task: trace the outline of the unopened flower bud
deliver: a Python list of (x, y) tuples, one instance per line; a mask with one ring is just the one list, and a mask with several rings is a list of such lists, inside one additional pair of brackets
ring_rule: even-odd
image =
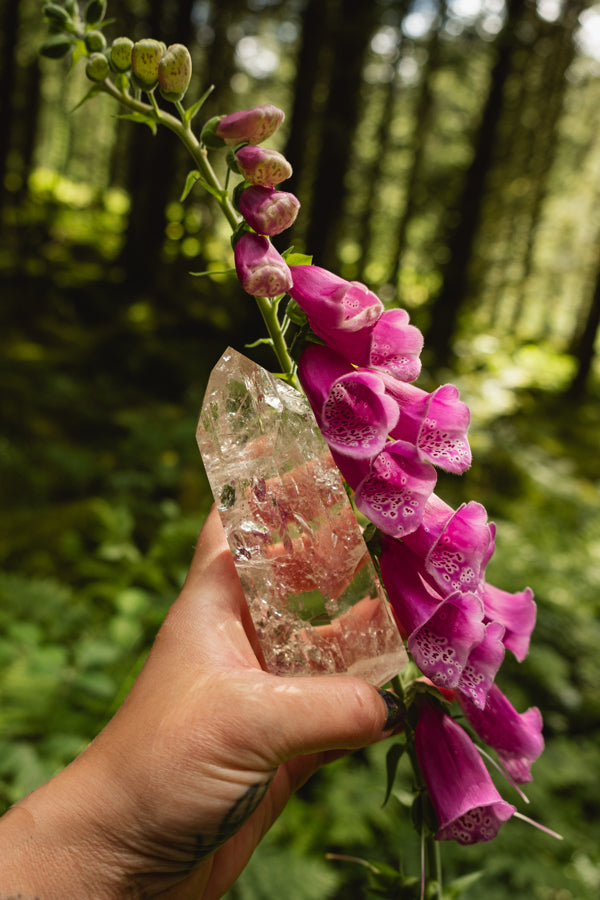
[(72, 39), (63, 34), (56, 34), (47, 39), (40, 48), (40, 52), (42, 56), (53, 59), (59, 59), (67, 55), (73, 46)]
[(103, 52), (106, 48), (106, 39), (103, 33), (98, 30), (93, 30), (86, 33), (84, 39), (87, 50), (91, 53), (96, 52)]
[(86, 75), (91, 81), (100, 82), (109, 76), (110, 69), (109, 64), (104, 54), (100, 53), (92, 53), (89, 58), (86, 67)]
[(71, 22), (71, 16), (68, 11), (68, 10), (56, 3), (49, 2), (44, 4), (43, 9), (43, 13), (45, 17), (51, 24), (62, 28)]
[(277, 151), (252, 145), (247, 145), (239, 149), (235, 155), (238, 169), (245, 179), (249, 182), (267, 187), (273, 187), (291, 176), (292, 168), (290, 164), (282, 154)]
[(188, 88), (192, 72), (192, 63), (191, 56), (187, 47), (181, 44), (174, 44), (169, 46), (160, 60), (158, 68), (158, 78), (161, 94), (167, 101), (174, 102), (181, 100)]
[(85, 20), (88, 25), (95, 25), (102, 21), (106, 13), (107, 0), (90, 0), (86, 8), (85, 15)]
[(252, 185), (243, 190), (239, 199), (239, 208), (244, 218), (254, 231), (264, 235), (277, 235), (292, 225), (297, 216), (300, 204), (295, 195), (289, 192), (275, 190), (259, 185)]
[(221, 118), (220, 116), (214, 116), (205, 122), (202, 128), (200, 138), (201, 143), (209, 149), (216, 150), (221, 149), (225, 146), (225, 142), (216, 133), (216, 128)]
[(272, 104), (264, 104), (248, 110), (239, 111), (222, 117), (216, 126), (216, 133), (228, 144), (234, 145), (246, 141), (252, 144), (260, 144), (274, 133), (284, 119), (284, 112)]
[(234, 252), (236, 273), (241, 284), (245, 291), (254, 296), (274, 297), (287, 291), (292, 286), (292, 279), (290, 270), (284, 260), (267, 238), (256, 234), (246, 233), (237, 242)]
[(131, 65), (133, 42), (129, 37), (117, 37), (112, 43), (110, 51), (110, 63), (117, 72), (125, 72), (129, 70)]
[(158, 83), (158, 72), (159, 62), (166, 50), (166, 44), (153, 39), (143, 39), (133, 44), (131, 61), (133, 80), (135, 85), (143, 90), (148, 92), (154, 89)]

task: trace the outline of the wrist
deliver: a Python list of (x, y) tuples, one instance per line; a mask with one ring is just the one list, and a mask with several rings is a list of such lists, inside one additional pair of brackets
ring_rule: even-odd
[(0, 821), (0, 895), (5, 896), (38, 897), (44, 900), (66, 900), (70, 898), (102, 900), (123, 900), (142, 896), (133, 886), (118, 848), (114, 845), (108, 825), (114, 812), (104, 806), (101, 779), (95, 771), (88, 777), (84, 760), (78, 760), (64, 771), (20, 801)]

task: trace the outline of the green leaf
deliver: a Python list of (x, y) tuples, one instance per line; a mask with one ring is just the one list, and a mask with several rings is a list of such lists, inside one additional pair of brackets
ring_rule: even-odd
[(148, 115), (137, 112), (116, 115), (117, 119), (131, 120), (132, 121), (148, 125), (154, 136), (157, 132), (157, 123), (155, 119)]
[(312, 255), (296, 252), (293, 251), (293, 247), (291, 247), (282, 253), (282, 255), (286, 262), (289, 266), (298, 265), (308, 265), (312, 264)]
[(251, 343), (248, 343), (244, 345), (247, 349), (251, 349), (261, 345), (267, 345), (273, 347), (273, 339), (264, 337), (266, 338), (260, 338)]
[(80, 108), (86, 102), (91, 99), (102, 91), (100, 84), (94, 84), (81, 100), (74, 106), (71, 112), (73, 112)]
[(204, 93), (192, 106), (185, 110), (185, 116), (184, 121), (187, 126), (199, 111), (206, 101), (214, 89), (214, 85), (210, 85), (208, 89)]
[(299, 326), (304, 326), (307, 322), (307, 318), (306, 314), (294, 300), (290, 298), (285, 311), (287, 317), (290, 321)]
[(196, 183), (201, 179), (201, 173), (197, 170), (193, 170), (188, 173), (184, 187), (179, 199), (181, 203), (186, 199)]
[(444, 885), (444, 889), (443, 894), (444, 900), (455, 900), (459, 897), (482, 877), (484, 873), (483, 871), (474, 871), (458, 878)]
[(228, 275), (234, 273), (235, 270), (234, 267), (222, 270), (207, 270), (199, 272), (189, 272), (189, 275), (196, 277), (208, 276), (221, 275)]
[(382, 806), (386, 805), (391, 794), (396, 775), (399, 762), (406, 749), (406, 743), (399, 742), (392, 745), (388, 751), (386, 757), (386, 765), (387, 781), (386, 792)]

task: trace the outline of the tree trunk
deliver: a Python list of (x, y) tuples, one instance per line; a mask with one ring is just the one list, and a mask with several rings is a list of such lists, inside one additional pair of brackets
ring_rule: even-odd
[(6, 168), (13, 128), (14, 110), (13, 104), (18, 66), (15, 52), (18, 45), (19, 11), (19, 3), (15, 0), (6, 3), (1, 29), (2, 39), (2, 64), (0, 68), (0, 81), (2, 88), (0, 95), (0, 120), (2, 124), (0, 131), (0, 211), (3, 207), (5, 202), (5, 182)]
[(335, 268), (337, 261), (337, 241), (344, 198), (344, 184), (351, 156), (351, 148), (359, 115), (361, 94), (363, 58), (370, 41), (378, 13), (377, 5), (359, 0), (340, 0), (335, 32), (332, 36), (333, 48), (328, 94), (320, 133), (321, 145), (314, 180), (313, 200), (310, 212), (310, 223), (307, 235), (307, 251), (315, 254), (315, 262), (326, 267)]
[(461, 196), (456, 213), (456, 224), (448, 238), (449, 261), (443, 274), (442, 287), (431, 309), (431, 321), (426, 337), (426, 345), (433, 353), (435, 362), (439, 365), (448, 365), (452, 356), (452, 344), (459, 312), (465, 299), (470, 261), (481, 216), (486, 178), (489, 171), (495, 145), (497, 128), (502, 114), (504, 89), (511, 69), (511, 61), (516, 39), (516, 27), (526, 7), (526, 0), (509, 0), (507, 7), (507, 18), (497, 43), (497, 57), (492, 71), (490, 87), (476, 138), (472, 162), (467, 171)]
[(286, 183), (286, 189), (298, 195), (303, 207), (303, 213), (299, 221), (287, 235), (288, 241), (295, 242), (298, 236), (302, 241), (308, 228), (312, 195), (312, 174), (317, 161), (315, 157), (320, 147), (319, 135), (321, 131), (325, 93), (321, 87), (327, 80), (331, 66), (329, 57), (331, 49), (329, 37), (333, 32), (332, 19), (335, 20), (336, 2), (317, 0), (308, 0), (302, 15), (301, 40), (296, 63), (296, 71), (293, 94), (293, 102), (289, 119), (289, 129), (284, 154), (293, 166), (293, 175)]
[(427, 49), (427, 60), (422, 76), (420, 88), (415, 107), (411, 152), (412, 158), (411, 164), (405, 179), (406, 185), (406, 198), (397, 227), (395, 238), (395, 253), (389, 279), (391, 284), (396, 288), (398, 284), (405, 246), (408, 226), (416, 210), (418, 193), (421, 186), (421, 176), (427, 139), (433, 111), (433, 102), (431, 86), (432, 78), (439, 66), (440, 32), (447, 15), (447, 0), (440, 0), (438, 16), (433, 26)]
[(585, 392), (595, 356), (595, 347), (598, 330), (600, 323), (600, 267), (599, 269), (596, 284), (583, 330), (577, 343), (575, 354), (577, 361), (577, 371), (567, 391), (567, 395), (575, 399), (581, 398)]
[[(131, 197), (131, 211), (121, 261), (125, 269), (127, 282), (139, 293), (157, 285), (157, 272), (160, 264), (165, 228), (165, 208), (170, 199), (178, 194), (181, 186), (175, 184), (178, 178), (178, 161), (179, 145), (174, 136), (164, 128), (159, 128), (156, 135), (151, 137), (146, 126), (133, 125), (129, 153), (128, 189)], [(166, 14), (161, 0), (152, 0), (148, 25), (151, 33), (167, 44), (175, 42), (187, 43), (192, 36), (191, 15), (193, 0), (183, 0), (178, 4), (176, 16), (171, 17)]]

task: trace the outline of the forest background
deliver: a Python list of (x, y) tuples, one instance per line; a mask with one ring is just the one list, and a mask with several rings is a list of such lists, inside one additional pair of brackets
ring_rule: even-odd
[[(427, 336), (421, 387), (453, 380), (472, 409), (473, 467), (463, 478), (441, 478), (439, 492), (449, 502), (482, 501), (500, 528), (490, 579), (510, 591), (531, 584), (538, 602), (538, 624), (528, 660), (503, 665), (502, 682), (519, 709), (538, 704), (544, 713), (547, 749), (534, 768), (530, 814), (564, 835), (561, 844), (517, 821), (506, 825), (493, 845), (444, 850), (452, 875), (484, 867), (483, 878), (465, 897), (595, 900), (600, 892), (600, 661), (599, 371), (595, 355), (600, 303), (600, 6), (577, 0), (233, 0), (111, 0), (107, 38), (121, 34), (187, 43), (195, 60), (191, 99), (215, 83), (205, 117), (271, 101), (287, 111), (286, 123), (271, 144), (284, 152), (295, 168), (291, 185), (303, 204), (297, 226), (276, 242), (313, 253), (316, 263), (369, 284), (389, 306), (402, 305)], [(244, 344), (264, 334), (256, 310), (231, 276), (190, 277), (189, 272), (230, 267), (232, 251), (210, 199), (197, 191), (179, 202), (189, 163), (174, 137), (118, 118), (115, 102), (101, 96), (75, 109), (88, 88), (83, 71), (37, 56), (46, 34), (39, 0), (1, 0), (0, 5), (0, 291), (0, 475), (0, 809), (48, 777), (81, 749), (122, 700), (187, 569), (195, 538), (211, 501), (193, 436), (209, 370), (229, 344), (272, 368), (274, 360)], [(385, 748), (378, 747), (330, 767), (304, 789), (271, 832), (229, 897), (242, 900), (285, 900), (345, 900), (368, 896), (368, 869), (355, 863), (325, 860), (330, 852), (418, 868), (418, 853), (405, 804), (410, 784), (401, 780), (385, 808)]]

